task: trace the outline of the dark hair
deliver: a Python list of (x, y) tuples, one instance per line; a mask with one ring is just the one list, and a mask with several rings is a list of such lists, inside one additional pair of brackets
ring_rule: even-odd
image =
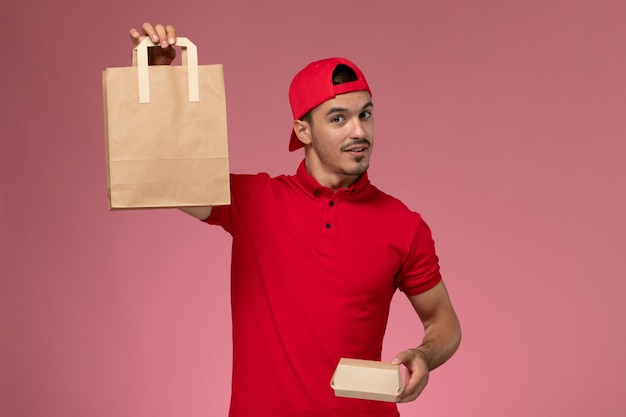
[[(332, 75), (333, 85), (337, 85), (358, 80), (358, 78), (354, 70), (350, 67), (344, 64), (338, 64), (334, 70)], [(307, 122), (310, 124), (312, 123), (311, 112), (311, 110), (299, 119)]]
[(359, 80), (354, 70), (348, 66), (344, 64), (340, 64), (334, 69), (332, 77), (333, 81), (333, 85), (341, 84)]

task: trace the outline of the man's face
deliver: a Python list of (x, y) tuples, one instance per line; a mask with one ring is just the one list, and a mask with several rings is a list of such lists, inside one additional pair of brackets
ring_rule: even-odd
[(307, 167), (312, 176), (321, 184), (334, 189), (347, 187), (368, 169), (370, 157), (372, 151), (374, 135), (373, 116), (373, 106), (369, 93), (362, 91), (358, 91), (339, 95), (313, 109), (310, 115), (311, 123), (307, 123), (306, 152)]

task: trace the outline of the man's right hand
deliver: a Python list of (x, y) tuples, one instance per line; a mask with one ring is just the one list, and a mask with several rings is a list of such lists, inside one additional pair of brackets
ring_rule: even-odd
[(130, 29), (129, 34), (134, 46), (138, 45), (147, 35), (154, 43), (159, 45), (158, 47), (148, 48), (149, 52), (148, 61), (149, 65), (170, 65), (176, 56), (176, 50), (172, 47), (176, 42), (176, 32), (174, 26), (158, 24), (154, 25), (146, 22), (142, 26), (140, 31), (134, 28)]

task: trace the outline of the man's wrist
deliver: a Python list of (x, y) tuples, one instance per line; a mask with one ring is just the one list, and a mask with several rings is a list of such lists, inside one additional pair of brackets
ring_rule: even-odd
[(421, 358), (424, 363), (427, 370), (430, 371), (431, 367), (431, 366), (428, 353), (427, 354), (427, 350), (424, 346), (420, 346), (414, 349), (416, 354), (416, 355)]

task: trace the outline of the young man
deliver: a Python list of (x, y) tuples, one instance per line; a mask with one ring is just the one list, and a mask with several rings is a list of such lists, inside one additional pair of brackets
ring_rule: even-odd
[[(420, 345), (397, 353), (394, 362), (406, 366), (405, 390), (396, 398), (399, 403), (416, 399), (427, 384), (429, 372), (450, 358), (460, 343), (460, 326), (439, 272), (439, 266), (429, 228), (419, 215), (370, 184), (367, 173), (374, 142), (373, 107), (370, 89), (362, 72), (351, 61), (341, 58), (332, 58), (311, 63), (296, 75), (290, 87), (289, 96), (294, 118), (288, 150), (304, 149), (304, 158), (295, 175), (271, 178), (266, 174), (231, 176), (231, 206), (182, 209), (207, 223), (221, 226), (233, 236), (232, 262), (233, 374), (230, 417), (266, 416), (271, 417), (398, 417), (397, 404), (335, 397), (329, 383), (340, 357), (381, 360), (382, 343), (392, 297), (396, 289), (404, 291), (426, 329)], [(130, 35), (135, 44), (147, 35), (162, 46), (151, 50), (151, 61), (155, 64), (169, 64), (174, 57), (175, 29), (170, 26), (144, 24), (141, 31), (131, 28)]]

